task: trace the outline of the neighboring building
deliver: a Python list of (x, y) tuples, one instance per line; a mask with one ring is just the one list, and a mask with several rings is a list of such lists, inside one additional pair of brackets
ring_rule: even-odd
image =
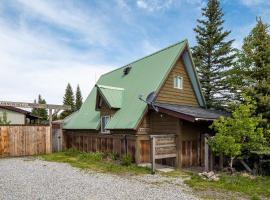
[(32, 115), (31, 112), (14, 107), (4, 106), (0, 106), (0, 116), (2, 117), (5, 111), (7, 115), (7, 121), (9, 121), (11, 125), (15, 125), (13, 124), (19, 125), (32, 124), (38, 122), (39, 118), (39, 117)]
[[(160, 159), (160, 163), (171, 164), (180, 167), (203, 166), (205, 157), (212, 156), (211, 154), (205, 155), (205, 140), (206, 134), (212, 134), (208, 128), (212, 121), (221, 116), (221, 113), (207, 109), (198, 78), (191, 56), (187, 40), (185, 40), (154, 53), (131, 63), (125, 66), (102, 75), (84, 103), (80, 110), (76, 113), (64, 123), (64, 128), (68, 138), (67, 146), (85, 149), (85, 144), (88, 148), (100, 151), (107, 151), (111, 149), (115, 152), (123, 152), (123, 149), (117, 150), (117, 146), (122, 145), (123, 139), (119, 142), (115, 141), (121, 136), (127, 138), (125, 146), (136, 162), (137, 163), (150, 162), (150, 135), (167, 135), (171, 134), (176, 135), (175, 147), (177, 151), (176, 157), (171, 159)], [(145, 102), (139, 97), (141, 94), (146, 101)], [(89, 140), (83, 138), (89, 136)]]

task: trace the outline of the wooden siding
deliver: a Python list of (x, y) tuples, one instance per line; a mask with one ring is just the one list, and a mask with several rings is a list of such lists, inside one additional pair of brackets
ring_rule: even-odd
[(176, 118), (165, 114), (159, 113), (153, 111), (149, 111), (142, 121), (142, 122), (138, 130), (138, 134), (177, 134), (177, 133), (179, 130), (179, 119)]
[[(183, 63), (182, 58), (180, 58), (175, 65), (169, 75), (167, 79), (161, 88), (156, 99), (156, 103), (160, 103), (178, 104), (182, 105), (199, 106), (189, 78)], [(173, 80), (176, 75), (183, 77), (183, 89), (177, 89), (173, 87)]]
[(0, 126), (0, 157), (15, 156), (25, 156), (43, 154), (51, 152), (51, 143), (50, 126), (23, 126), (17, 125), (15, 126)]
[(103, 101), (103, 102), (100, 109), (100, 116), (107, 116), (108, 115), (112, 117), (115, 113), (117, 111), (114, 109), (110, 109), (108, 105)]

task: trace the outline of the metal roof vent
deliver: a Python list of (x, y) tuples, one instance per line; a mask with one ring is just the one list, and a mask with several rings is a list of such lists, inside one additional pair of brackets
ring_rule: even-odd
[(131, 69), (131, 66), (129, 66), (123, 69), (123, 74), (124, 76), (128, 75)]

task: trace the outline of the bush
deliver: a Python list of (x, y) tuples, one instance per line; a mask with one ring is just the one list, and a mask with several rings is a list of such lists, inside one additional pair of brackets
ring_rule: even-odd
[(108, 153), (107, 157), (111, 159), (112, 160), (118, 160), (119, 156), (118, 154), (114, 153)]
[(126, 166), (130, 166), (132, 162), (132, 159), (130, 155), (128, 154), (123, 156), (121, 161), (121, 165)]

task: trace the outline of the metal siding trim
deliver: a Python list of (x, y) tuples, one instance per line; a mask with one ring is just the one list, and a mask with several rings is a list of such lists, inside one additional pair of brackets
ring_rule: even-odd
[(192, 86), (196, 95), (198, 101), (200, 106), (204, 107), (205, 106), (203, 98), (199, 87), (198, 86), (195, 73), (191, 63), (189, 55), (187, 51), (185, 51), (182, 55), (184, 63), (186, 67), (186, 70), (188, 74), (192, 84)]

